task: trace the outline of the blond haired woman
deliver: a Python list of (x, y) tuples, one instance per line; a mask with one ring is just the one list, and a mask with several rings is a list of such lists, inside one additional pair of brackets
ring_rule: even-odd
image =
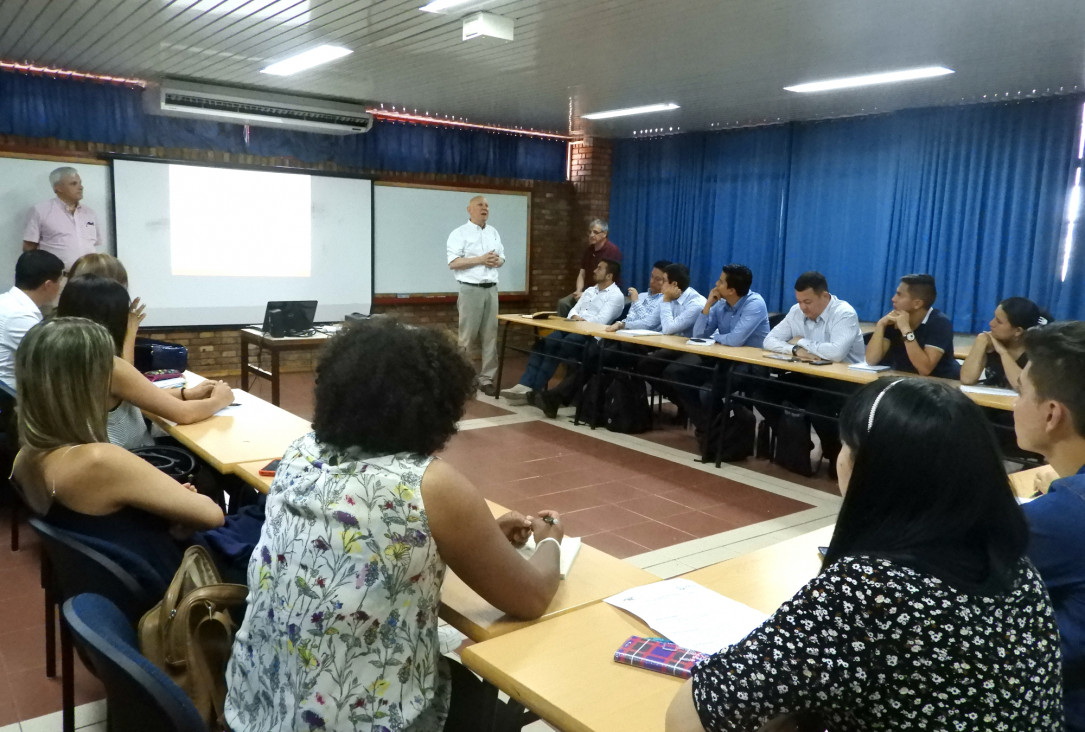
[(142, 555), (165, 578), (171, 577), (180, 561), (182, 546), (172, 539), (171, 530), (209, 529), (223, 525), (224, 514), (212, 500), (198, 494), (189, 486), (178, 483), (128, 451), (107, 441), (106, 425), (111, 377), (114, 361), (114, 342), (105, 327), (83, 318), (58, 318), (37, 325), (26, 334), (16, 354), (20, 449), (11, 474), (23, 498), (33, 511), (60, 528), (107, 540)]

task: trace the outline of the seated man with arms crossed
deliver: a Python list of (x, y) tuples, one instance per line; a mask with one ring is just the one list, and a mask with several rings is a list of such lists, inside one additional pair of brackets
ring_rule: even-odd
[(1049, 589), (1062, 644), (1064, 708), (1067, 731), (1085, 731), (1085, 530), (1085, 342), (1085, 321), (1067, 321), (1029, 329), (1023, 337), (1029, 360), (1016, 385), (1019, 394), (1014, 407), (1015, 430), (1020, 447), (1043, 455), (1061, 478), (1051, 483), (1048, 493), (1022, 506), (1031, 532), (1028, 554)]
[(895, 370), (953, 379), (959, 378), (960, 368), (954, 356), (953, 331), (950, 319), (938, 310), (932, 308), (937, 295), (934, 276), (927, 274), (910, 274), (903, 276), (892, 300), (893, 310), (878, 320), (866, 350), (866, 363), (888, 365)]
[(15, 367), (15, 356), (17, 348), (29, 329), (43, 319), (42, 308), (54, 306), (61, 290), (60, 282), (64, 269), (63, 261), (52, 253), (44, 250), (32, 249), (21, 254), (16, 263), (14, 287), (0, 296), (0, 379), (13, 388), (16, 388)]
[[(644, 348), (619, 341), (602, 340), (596, 339), (588, 342), (577, 365), (567, 364), (567, 375), (556, 387), (542, 391), (536, 397), (536, 403), (548, 418), (556, 418), (558, 409), (563, 405), (570, 403), (580, 392), (586, 382), (595, 371), (599, 360), (598, 348), (605, 348), (603, 359), (611, 366), (611, 360), (620, 356), (628, 350)], [(671, 262), (661, 259), (653, 265), (647, 292), (639, 293), (635, 287), (629, 287), (627, 293), (631, 303), (626, 319), (609, 325), (606, 330), (612, 332), (626, 328), (658, 331), (660, 326), (660, 306), (663, 300), (662, 288), (665, 277), (664, 270)]]
[[(767, 306), (762, 296), (750, 290), (754, 276), (748, 267), (738, 264), (729, 264), (723, 267), (720, 277), (707, 299), (693, 327), (693, 337), (709, 338), (724, 346), (748, 346), (761, 347), (769, 331)], [(730, 362), (686, 353), (667, 366), (662, 375), (664, 379), (691, 385), (686, 387), (662, 383), (661, 390), (680, 405), (698, 430), (707, 433), (712, 406), (716, 399), (715, 392), (710, 396), (708, 409), (702, 402), (700, 387), (712, 378), (711, 368), (716, 366), (729, 367)]]
[[(590, 337), (582, 334), (554, 331), (545, 338), (537, 342), (524, 373), (516, 386), (501, 391), (501, 396), (507, 398), (512, 406), (522, 405), (533, 399), (535, 392), (544, 389), (556, 370), (559, 361), (551, 356), (567, 359), (575, 359), (581, 354)], [(610, 260), (602, 260), (594, 270), (595, 285), (584, 292), (568, 316), (569, 320), (608, 324), (612, 322), (620, 315), (624, 305), (624, 297), (615, 282), (620, 272), (620, 264)]]
[[(782, 321), (771, 330), (764, 340), (763, 349), (809, 361), (818, 360), (851, 363), (863, 362), (865, 348), (857, 314), (852, 306), (829, 292), (825, 276), (818, 271), (808, 271), (799, 276), (794, 285), (796, 301)], [(837, 417), (843, 400), (821, 392), (807, 391), (797, 388), (766, 386), (768, 400), (781, 404), (784, 399), (817, 415)], [(840, 449), (838, 429), (834, 421), (811, 416), (811, 422), (821, 440), (823, 456), (829, 461), (830, 476), (835, 477), (835, 461)], [(857, 385), (828, 379), (820, 379), (796, 373), (785, 373), (779, 378), (789, 384), (806, 385), (839, 392), (843, 396), (856, 391)], [(778, 419), (780, 410), (758, 405), (772, 427)]]

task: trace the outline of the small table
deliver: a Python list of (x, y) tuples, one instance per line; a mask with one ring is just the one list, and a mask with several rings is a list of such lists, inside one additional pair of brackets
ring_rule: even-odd
[[(272, 389), (271, 403), (277, 406), (280, 404), (280, 367), (279, 354), (284, 351), (317, 350), (331, 337), (323, 333), (317, 333), (311, 336), (297, 337), (273, 337), (266, 335), (262, 330), (255, 328), (245, 328), (240, 331), (240, 358), (241, 388), (246, 391), (250, 386), (249, 374), (270, 380)], [(269, 351), (271, 356), (270, 368), (266, 370), (257, 365), (249, 363), (249, 348), (250, 344)]]
[[(566, 732), (623, 732), (627, 730), (663, 730), (667, 707), (685, 680), (614, 662), (613, 653), (631, 635), (647, 637), (657, 634), (631, 614), (600, 601), (514, 633), (463, 648), (461, 654), (465, 664), (551, 724)], [(768, 614), (816, 575), (821, 566), (816, 547), (830, 543), (832, 527), (826, 527), (683, 576)]]

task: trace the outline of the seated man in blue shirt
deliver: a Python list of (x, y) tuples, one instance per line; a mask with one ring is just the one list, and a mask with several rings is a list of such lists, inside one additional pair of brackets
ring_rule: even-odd
[(1015, 432), (1021, 448), (1043, 454), (1060, 478), (1051, 483), (1047, 494), (1023, 505), (1031, 536), (1028, 554), (1047, 586), (1051, 596), (1062, 644), (1064, 703), (1067, 731), (1074, 732), (1085, 730), (1085, 367), (1085, 321), (1066, 321), (1029, 329), (1025, 335), (1025, 347), (1029, 360), (1016, 385), (1019, 394), (1014, 407)]
[[(769, 331), (767, 306), (761, 295), (751, 290), (753, 274), (747, 266), (736, 264), (729, 264), (723, 267), (721, 275), (702, 308), (693, 327), (693, 337), (709, 338), (724, 346), (748, 346), (761, 347)], [(660, 382), (659, 389), (682, 408), (698, 430), (707, 434), (712, 408), (718, 396), (713, 392), (705, 404), (699, 388), (711, 380), (715, 369), (729, 367), (729, 361), (685, 353), (666, 367), (661, 375), (664, 379), (691, 385), (682, 387)]]
[[(599, 362), (599, 348), (606, 349), (607, 364), (611, 365), (610, 355), (620, 354), (623, 348), (632, 346), (621, 341), (593, 340), (588, 342), (579, 364), (567, 364), (567, 375), (554, 389), (547, 389), (536, 395), (535, 402), (548, 418), (555, 418), (560, 407), (571, 402), (581, 391), (585, 383), (597, 369)], [(635, 287), (629, 287), (627, 293), (631, 302), (626, 318), (609, 325), (606, 330), (612, 332), (624, 329), (638, 329), (658, 331), (660, 327), (660, 306), (663, 300), (662, 290), (665, 279), (664, 270), (672, 263), (661, 259), (653, 264), (647, 291), (641, 294)]]
[(960, 368), (954, 356), (952, 323), (942, 312), (932, 308), (937, 295), (934, 277), (928, 274), (911, 274), (903, 276), (892, 300), (893, 310), (878, 320), (866, 350), (866, 362), (870, 364), (885, 364), (896, 370), (952, 379), (959, 378)]
[[(556, 370), (560, 359), (577, 359), (592, 337), (581, 334), (556, 331), (536, 342), (524, 373), (516, 386), (501, 391), (501, 396), (506, 397), (511, 405), (521, 405), (533, 400), (535, 392), (544, 389)], [(601, 260), (594, 271), (595, 285), (584, 292), (568, 316), (568, 320), (581, 320), (595, 323), (610, 324), (620, 315), (624, 305), (624, 297), (615, 282), (620, 272), (620, 263), (610, 260)]]
[[(665, 277), (662, 290), (663, 302), (660, 308), (660, 325), (657, 329), (661, 334), (689, 337), (707, 299), (690, 286), (689, 269), (685, 265), (674, 263), (665, 268)], [(669, 349), (650, 350), (641, 346), (636, 349), (646, 356), (635, 364), (635, 371), (646, 377), (660, 377), (665, 369), (676, 359), (682, 356), (682, 352)], [(669, 395), (665, 386), (659, 390)]]

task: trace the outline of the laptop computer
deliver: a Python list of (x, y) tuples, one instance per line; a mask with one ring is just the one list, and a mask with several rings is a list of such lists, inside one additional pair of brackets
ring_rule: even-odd
[(262, 329), (265, 334), (272, 337), (303, 336), (312, 334), (317, 305), (317, 300), (308, 300), (304, 301), (268, 301), (266, 309)]

